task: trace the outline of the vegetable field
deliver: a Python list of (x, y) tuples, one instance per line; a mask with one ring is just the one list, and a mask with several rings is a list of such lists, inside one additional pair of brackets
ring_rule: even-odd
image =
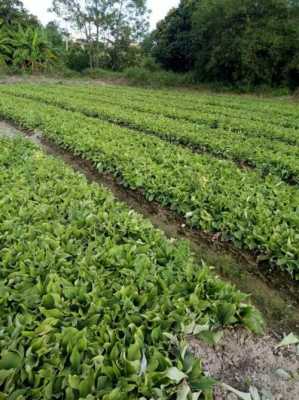
[(91, 161), (98, 170), (112, 174), (125, 186), (142, 192), (148, 201), (156, 201), (183, 216), (189, 225), (210, 234), (217, 234), (220, 240), (230, 242), (237, 248), (251, 252), (274, 268), (287, 271), (294, 280), (299, 278), (299, 189), (299, 127), (297, 105), (287, 104), (282, 107), (278, 101), (260, 100), (246, 98), (239, 101), (236, 97), (184, 94), (177, 96), (173, 92), (153, 91), (129, 88), (50, 85), (27, 85), (0, 86), (0, 115), (29, 130), (39, 130), (50, 140), (73, 153)]
[(84, 398), (125, 399), (146, 397), (167, 398), (179, 391), (208, 393), (213, 382), (203, 376), (202, 364), (187, 352), (183, 341), (177, 342), (184, 332), (198, 331), (214, 340), (220, 327), (232, 324), (242, 324), (255, 331), (260, 331), (261, 325), (258, 314), (245, 304), (246, 296), (211, 276), (208, 270), (194, 265), (185, 245), (174, 246), (146, 221), (114, 200), (104, 189), (88, 184), (84, 178), (64, 167), (63, 163), (43, 155), (40, 150), (22, 140), (2, 140), (0, 162), (1, 208), (1, 287), (0, 382), (3, 398), (20, 399)]
[[(0, 399), (14, 400), (33, 399), (97, 400), (176, 399), (180, 400), (211, 399), (214, 380), (205, 374), (202, 360), (194, 358), (188, 349), (187, 336), (191, 335), (215, 345), (225, 327), (244, 327), (257, 334), (263, 330), (263, 320), (246, 295), (216, 277), (205, 264), (199, 265), (193, 259), (188, 244), (169, 239), (140, 215), (115, 199), (104, 187), (89, 183), (87, 179), (24, 138), (0, 138), (0, 382)], [(36, 130), (50, 142), (74, 155), (92, 163), (94, 169), (115, 179), (119, 185), (139, 193), (148, 203), (153, 202), (172, 211), (188, 225), (216, 240), (227, 243), (233, 248), (249, 253), (259, 262), (266, 263), (268, 270), (284, 272), (290, 281), (299, 280), (299, 120), (298, 105), (278, 101), (166, 91), (155, 91), (124, 87), (50, 84), (0, 85), (0, 119), (12, 122), (30, 134)]]

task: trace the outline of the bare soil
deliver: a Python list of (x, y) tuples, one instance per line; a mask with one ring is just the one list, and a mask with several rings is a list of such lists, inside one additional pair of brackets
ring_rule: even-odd
[[(257, 337), (242, 329), (238, 330), (227, 329), (223, 338), (217, 346), (212, 347), (194, 338), (190, 338), (190, 347), (193, 353), (203, 361), (206, 374), (242, 392), (248, 393), (250, 386), (256, 387), (261, 399), (274, 400), (299, 400), (299, 356), (298, 349), (295, 345), (277, 349), (277, 339), (269, 334), (262, 337)], [(230, 393), (219, 385), (215, 388), (214, 400), (233, 399), (239, 399), (235, 395)]]

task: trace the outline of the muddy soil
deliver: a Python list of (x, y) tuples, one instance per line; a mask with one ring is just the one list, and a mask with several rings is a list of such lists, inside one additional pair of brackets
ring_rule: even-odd
[[(188, 338), (192, 352), (204, 361), (206, 373), (240, 391), (248, 392), (250, 385), (258, 391), (261, 400), (299, 400), (299, 347), (293, 346), (277, 350), (276, 347), (280, 340), (283, 333), (288, 334), (291, 330), (299, 332), (299, 313), (298, 292), (293, 284), (289, 288), (290, 278), (285, 275), (282, 286), (281, 279), (277, 277), (272, 283), (263, 271), (258, 269), (253, 257), (237, 252), (233, 252), (225, 247), (214, 238), (209, 238), (200, 232), (192, 230), (185, 226), (184, 221), (180, 219), (171, 212), (162, 208), (155, 203), (146, 202), (141, 193), (125, 189), (111, 176), (98, 173), (90, 163), (66, 152), (46, 140), (38, 133), (29, 135), (16, 129), (11, 125), (0, 121), (0, 135), (10, 137), (21, 135), (38, 144), (47, 153), (63, 159), (65, 163), (86, 176), (89, 180), (103, 185), (113, 192), (115, 197), (151, 220), (154, 226), (164, 231), (168, 237), (188, 240), (199, 263), (203, 260), (209, 265), (214, 265), (217, 273), (227, 280), (234, 283), (241, 290), (251, 294), (252, 300), (262, 312), (268, 322), (268, 332), (265, 336), (257, 337), (244, 330), (226, 330), (222, 339), (217, 346), (212, 347), (192, 337)], [(214, 399), (219, 400), (229, 399), (233, 400), (239, 398), (218, 385), (215, 390)]]

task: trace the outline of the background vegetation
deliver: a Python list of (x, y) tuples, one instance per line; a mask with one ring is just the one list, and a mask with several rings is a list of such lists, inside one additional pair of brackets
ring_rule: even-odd
[(164, 20), (159, 23), (157, 28), (148, 38), (151, 53), (155, 58), (165, 69), (180, 72), (193, 71), (198, 81), (231, 83), (254, 86), (264, 84), (273, 86), (278, 85), (287, 85), (293, 88), (298, 85), (299, 79), (299, 2), (295, 0), (229, 0), (181, 0), (179, 7), (171, 11)]
[(145, 85), (170, 86), (178, 85), (211, 84), (217, 87), (237, 87), (247, 91), (260, 86), (275, 87), (284, 87), (293, 90), (299, 86), (299, 0), (188, 0), (182, 0), (177, 8), (172, 9), (153, 32), (148, 32), (148, 21), (149, 11), (145, 0), (53, 0), (52, 11), (59, 21), (64, 21), (71, 31), (62, 30), (58, 22), (51, 22), (44, 28), (37, 19), (25, 10), (20, 0), (2, 0), (0, 7), (0, 71), (5, 72), (58, 72), (67, 76), (78, 73), (94, 78), (125, 78), (131, 82)]

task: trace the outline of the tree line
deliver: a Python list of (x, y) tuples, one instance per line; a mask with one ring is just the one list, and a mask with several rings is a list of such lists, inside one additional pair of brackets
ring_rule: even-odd
[(35, 16), (27, 12), (21, 0), (1, 0), (0, 7), (0, 65), (32, 72), (46, 71), (52, 68), (61, 69), (65, 66), (71, 69), (81, 71), (87, 68), (106, 68), (116, 70), (120, 70), (128, 66), (137, 65), (141, 56), (142, 51), (140, 43), (144, 35), (148, 30), (148, 10), (146, 6), (146, 0), (53, 0), (50, 11), (71, 30), (72, 34), (61, 28), (57, 22), (51, 22), (44, 28)]
[(164, 69), (180, 72), (192, 71), (198, 81), (218, 82), (255, 85), (267, 84), (272, 86), (286, 84), (293, 88), (299, 85), (299, 0), (182, 0), (176, 9), (171, 10), (164, 20), (159, 23), (156, 30), (147, 38), (149, 52)]
[[(51, 11), (60, 23), (50, 22), (45, 28), (35, 16), (26, 11), (21, 0), (0, 0), (0, 65), (12, 69), (32, 72), (69, 69), (77, 71), (104, 69), (118, 71), (131, 67), (133, 75), (145, 80), (153, 77), (148, 70), (165, 78), (168, 70), (172, 80), (183, 83), (185, 76), (193, 82), (219, 82), (225, 84), (256, 86), (260, 85), (279, 86), (287, 86), (293, 89), (299, 86), (299, 0), (181, 0), (178, 8), (173, 8), (163, 20), (159, 22), (155, 30), (149, 33), (149, 12), (146, 0), (52, 0)], [(61, 27), (61, 22), (71, 33)]]

